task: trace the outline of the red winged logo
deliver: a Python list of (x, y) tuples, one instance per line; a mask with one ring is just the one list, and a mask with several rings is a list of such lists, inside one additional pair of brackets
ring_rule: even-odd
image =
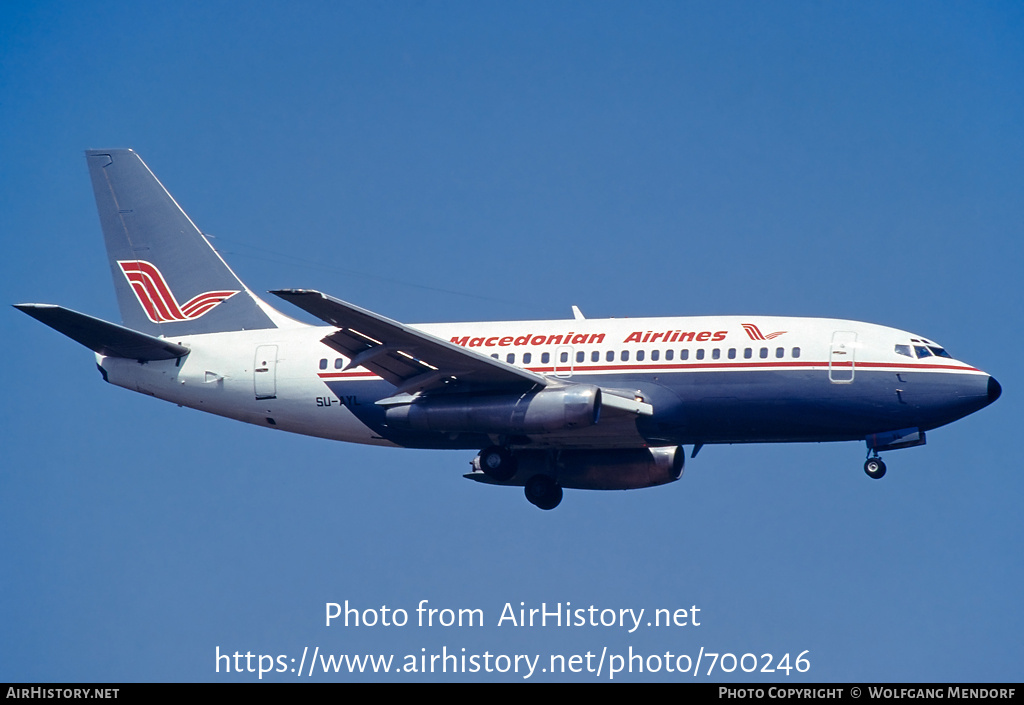
[(750, 339), (757, 341), (764, 341), (773, 339), (786, 333), (788, 331), (782, 331), (770, 333), (766, 335), (761, 333), (758, 327), (754, 324), (744, 323), (742, 326), (746, 332)]
[(238, 291), (212, 291), (199, 294), (183, 304), (179, 305), (158, 268), (150, 262), (139, 260), (117, 261), (121, 269), (150, 320), (157, 323), (193, 320), (199, 318), (223, 301), (240, 292)]

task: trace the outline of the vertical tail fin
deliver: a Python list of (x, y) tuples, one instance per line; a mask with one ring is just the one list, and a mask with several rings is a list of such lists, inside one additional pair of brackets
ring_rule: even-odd
[(152, 335), (170, 336), (278, 327), (271, 315), (275, 312), (246, 288), (133, 149), (116, 150), (89, 150), (86, 154), (122, 319), (125, 326)]

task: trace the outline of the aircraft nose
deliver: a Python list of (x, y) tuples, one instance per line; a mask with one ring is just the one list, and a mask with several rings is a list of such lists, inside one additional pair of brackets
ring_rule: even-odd
[(988, 402), (991, 403), (997, 400), (1001, 396), (1002, 390), (1001, 386), (994, 377), (989, 376), (987, 390), (988, 398)]

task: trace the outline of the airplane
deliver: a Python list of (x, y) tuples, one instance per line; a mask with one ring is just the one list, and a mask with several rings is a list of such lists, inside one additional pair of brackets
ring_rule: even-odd
[(486, 484), (523, 487), (529, 503), (547, 511), (560, 504), (564, 489), (623, 490), (669, 484), (682, 476), (687, 445), (693, 458), (708, 444), (862, 441), (868, 446), (864, 472), (876, 480), (887, 472), (879, 453), (925, 444), (927, 432), (986, 407), (1002, 394), (996, 378), (951, 356), (942, 346), (917, 334), (870, 323), (822, 318), (743, 316), (589, 319), (574, 305), (572, 319), (407, 325), (314, 290), (286, 289), (269, 292), (325, 323), (308, 325), (273, 308), (242, 283), (136, 152), (127, 149), (85, 151), (122, 321), (120, 325), (52, 304), (22, 303), (14, 306), (93, 351), (105, 382), (185, 406), (272, 429), (356, 443), (426, 449), (478, 450), (465, 477)]

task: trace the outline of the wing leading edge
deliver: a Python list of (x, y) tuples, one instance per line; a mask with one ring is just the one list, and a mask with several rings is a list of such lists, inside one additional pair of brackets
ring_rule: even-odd
[(396, 386), (395, 396), (445, 390), (456, 391), (523, 391), (546, 386), (551, 382), (544, 376), (505, 364), (354, 305), (313, 290), (288, 289), (270, 292), (339, 329), (321, 341), (351, 359), (346, 369), (362, 366)]
[[(574, 385), (510, 365), (314, 290), (289, 289), (270, 292), (339, 329), (322, 339), (323, 343), (349, 357), (350, 361), (345, 369), (364, 367), (396, 386), (394, 396), (376, 403), (383, 405), (408, 404), (412, 395), (454, 392), (523, 393), (548, 387), (569, 387)], [(652, 405), (621, 390), (603, 389), (602, 408), (613, 413), (649, 416), (653, 414)]]

